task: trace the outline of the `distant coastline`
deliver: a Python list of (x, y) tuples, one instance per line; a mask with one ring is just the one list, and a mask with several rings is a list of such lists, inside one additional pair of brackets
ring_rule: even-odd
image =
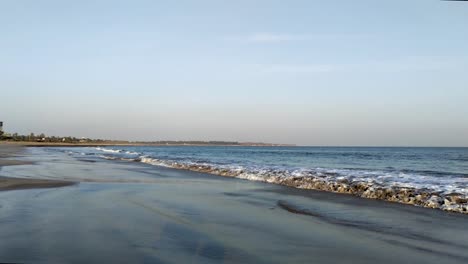
[(297, 146), (292, 144), (285, 144), (263, 143), (239, 142), (196, 142), (184, 141), (162, 142), (147, 142), (113, 141), (89, 142), (77, 142), (73, 143), (53, 142), (41, 142), (19, 141), (0, 141), (0, 144), (18, 145), (28, 147), (87, 147), (110, 146), (240, 146), (238, 147), (247, 146), (268, 147), (272, 146), (277, 147), (282, 147), (280, 146), (288, 147)]
[(94, 139), (82, 137), (80, 138), (69, 136), (48, 136), (43, 133), (38, 135), (31, 133), (28, 135), (21, 135), (17, 133), (6, 133), (0, 129), (0, 143), (13, 144), (30, 147), (52, 146), (61, 147), (59, 146), (70, 147), (77, 146), (84, 147), (88, 146), (92, 147), (99, 146), (277, 146), (296, 146), (292, 144), (281, 144), (257, 142), (218, 141), (213, 140), (209, 141), (193, 140), (170, 140), (148, 141), (135, 141), (121, 140), (99, 139)]

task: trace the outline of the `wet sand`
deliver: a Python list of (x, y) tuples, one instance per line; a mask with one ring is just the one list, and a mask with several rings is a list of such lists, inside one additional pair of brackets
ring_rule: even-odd
[(0, 159), (9, 158), (21, 155), (25, 148), (20, 145), (16, 144), (11, 144), (0, 142)]
[(74, 158), (64, 153), (43, 149), (31, 148), (28, 155), (36, 160), (35, 164), (2, 167), (0, 176), (76, 181), (81, 184), (61, 188), (22, 190), (0, 192), (0, 262), (23, 263), (318, 263), (468, 263), (468, 219), (466, 215), (445, 212), (327, 192), (295, 189), (282, 186), (215, 176), (208, 174), (157, 167), (134, 162), (125, 162)]
[[(22, 178), (3, 177), (3, 175), (0, 179), (0, 191), (11, 190), (23, 189), (40, 188), (51, 188), (67, 186), (75, 184), (75, 182), (56, 180), (30, 179)], [(20, 160), (16, 159), (24, 155), (24, 151), (25, 149), (21, 146), (13, 144), (0, 144), (0, 170), (5, 166), (30, 165), (34, 163), (32, 161)]]

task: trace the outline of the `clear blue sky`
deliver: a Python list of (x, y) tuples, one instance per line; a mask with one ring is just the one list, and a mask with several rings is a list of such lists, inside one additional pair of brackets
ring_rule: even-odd
[(430, 0), (282, 1), (215, 1), (40, 1), (0, 1), (0, 116), (9, 131), (135, 140), (227, 140), (290, 143), (309, 145), (357, 145), (468, 146), (468, 3)]

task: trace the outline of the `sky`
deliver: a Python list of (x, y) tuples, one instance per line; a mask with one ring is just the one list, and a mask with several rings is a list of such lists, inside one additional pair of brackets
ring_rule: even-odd
[(124, 1), (0, 0), (0, 120), (4, 121), (5, 131), (12, 132), (128, 140), (216, 140), (337, 146), (468, 146), (468, 2), (453, 2), (430, 0), (281, 1), (269, 0)]

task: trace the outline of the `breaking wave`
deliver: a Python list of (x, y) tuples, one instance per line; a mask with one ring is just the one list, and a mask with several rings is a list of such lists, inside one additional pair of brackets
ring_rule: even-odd
[(349, 168), (324, 168), (320, 167), (310, 168), (246, 164), (223, 162), (213, 162), (197, 157), (186, 158), (176, 157), (170, 158), (170, 155), (159, 155), (165, 158), (155, 157), (147, 153), (119, 149), (101, 148), (96, 148), (98, 157), (114, 160), (134, 161), (157, 166), (194, 171), (242, 179), (284, 185), (304, 189), (312, 189), (351, 194), (362, 197), (371, 198), (418, 205), (427, 207), (440, 208), (446, 210), (464, 212), (468, 211), (468, 204), (466, 200), (468, 196), (468, 175), (464, 174), (449, 173), (427, 170), (398, 170), (391, 167), (381, 170), (376, 170)]

